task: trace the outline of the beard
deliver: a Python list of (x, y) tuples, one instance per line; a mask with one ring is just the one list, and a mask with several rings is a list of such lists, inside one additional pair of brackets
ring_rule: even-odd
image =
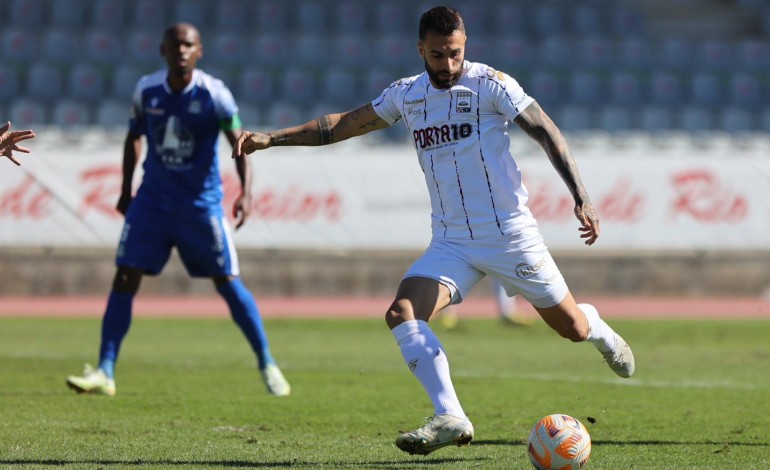
[[(424, 58), (424, 63), (425, 69), (431, 81), (436, 88), (443, 89), (448, 89), (455, 85), (459, 80), (462, 74), (462, 67), (456, 72), (451, 72), (447, 70), (435, 70), (430, 67)], [(450, 77), (443, 76), (439, 75), (445, 73), (451, 73)]]

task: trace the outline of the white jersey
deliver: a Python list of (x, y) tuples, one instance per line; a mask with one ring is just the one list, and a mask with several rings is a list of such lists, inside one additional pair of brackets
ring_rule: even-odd
[(432, 86), (426, 73), (393, 82), (372, 104), (377, 114), (391, 125), (402, 119), (410, 132), (429, 191), (432, 209), (432, 230), (434, 238), (473, 240), (495, 238), (514, 233), (535, 223), (526, 204), (529, 195), (522, 181), (520, 170), (509, 151), (510, 141), (506, 131), (508, 123), (534, 101), (513, 78), (484, 64), (464, 61), (462, 78), (450, 89), (437, 89)]

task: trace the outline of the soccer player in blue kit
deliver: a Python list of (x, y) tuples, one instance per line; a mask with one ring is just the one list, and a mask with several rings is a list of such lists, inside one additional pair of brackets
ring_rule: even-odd
[[(265, 386), (272, 395), (283, 396), (290, 394), (290, 386), (273, 359), (257, 305), (252, 295), (239, 278), (239, 266), (230, 228), (221, 206), (223, 191), (216, 150), (219, 132), (223, 131), (231, 145), (237, 141), (241, 125), (235, 100), (223, 82), (195, 68), (203, 52), (199, 31), (192, 24), (178, 23), (165, 30), (160, 52), (167, 62), (167, 69), (140, 78), (134, 93), (128, 132), (124, 146), (122, 190), (116, 209), (126, 217), (116, 256), (117, 269), (102, 324), (99, 364), (97, 370), (87, 365), (83, 376), (68, 376), (67, 385), (80, 393), (115, 395), (114, 368), (122, 341), (130, 326), (133, 300), (144, 274), (159, 274), (175, 246), (189, 274), (194, 277), (209, 277), (227, 303), (233, 318), (248, 340), (256, 355)], [(243, 224), (249, 213), (251, 174), (247, 159), (237, 159), (236, 166), (241, 184), (241, 193), (234, 203), (233, 212), (237, 229)], [(147, 141), (147, 155), (143, 165), (145, 177), (135, 195), (131, 195), (133, 175), (141, 153), (143, 135)]]

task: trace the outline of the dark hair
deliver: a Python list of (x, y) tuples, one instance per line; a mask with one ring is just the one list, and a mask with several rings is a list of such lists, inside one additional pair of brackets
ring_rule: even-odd
[(441, 35), (449, 36), (455, 31), (465, 31), (463, 20), (458, 11), (450, 7), (444, 6), (439, 6), (430, 9), (423, 13), (420, 19), (419, 26), (419, 39), (424, 40), (428, 32), (432, 32)]

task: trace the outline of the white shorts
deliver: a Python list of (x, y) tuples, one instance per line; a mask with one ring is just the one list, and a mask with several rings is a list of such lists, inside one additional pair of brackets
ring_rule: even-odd
[(450, 288), (453, 304), (459, 304), (474, 285), (478, 283), (485, 275), (491, 276), (503, 286), (509, 296), (520, 295), (528, 300), (533, 306), (543, 308), (554, 306), (562, 301), (568, 292), (567, 285), (544, 243), (537, 226), (530, 226), (519, 232), (498, 239), (478, 240), (459, 240), (433, 239), (426, 252), (411, 265), (404, 277), (425, 277), (434, 279)]

